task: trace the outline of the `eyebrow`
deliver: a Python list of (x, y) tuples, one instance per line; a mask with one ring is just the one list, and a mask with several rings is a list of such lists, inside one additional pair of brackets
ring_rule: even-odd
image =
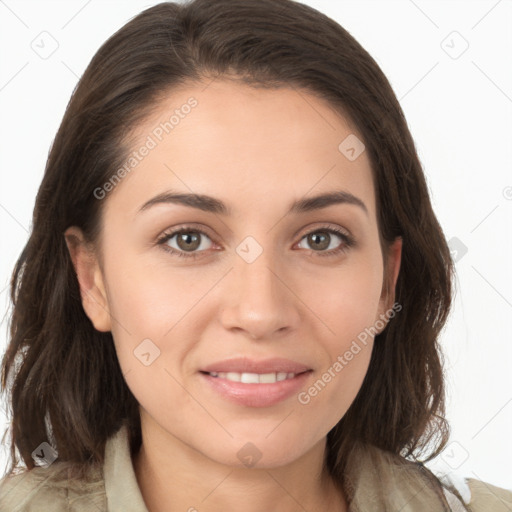
[[(139, 209), (138, 213), (148, 209), (153, 206), (159, 204), (178, 204), (198, 209), (207, 212), (228, 216), (232, 214), (232, 210), (225, 203), (218, 199), (204, 194), (187, 193), (183, 193), (171, 191), (167, 191), (154, 197), (143, 204)], [(293, 203), (289, 209), (288, 213), (298, 214), (323, 209), (335, 204), (346, 204), (358, 206), (368, 215), (368, 210), (365, 204), (361, 199), (346, 191), (340, 190), (330, 192), (298, 200)]]

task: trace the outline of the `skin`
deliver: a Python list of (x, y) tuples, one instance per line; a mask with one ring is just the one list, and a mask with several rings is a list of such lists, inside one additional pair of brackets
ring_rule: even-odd
[[(159, 123), (193, 96), (199, 103), (105, 198), (101, 239), (96, 247), (87, 246), (78, 227), (68, 228), (66, 238), (79, 280), (84, 310), (98, 331), (111, 331), (125, 380), (140, 404), (143, 444), (133, 463), (139, 485), (149, 511), (192, 510), (296, 511), (299, 503), (305, 510), (347, 510), (346, 498), (322, 467), (327, 434), (345, 414), (359, 390), (369, 365), (373, 339), (305, 406), (298, 402), (296, 395), (270, 407), (255, 408), (231, 403), (208, 387), (197, 371), (206, 364), (240, 355), (254, 358), (283, 357), (308, 364), (313, 370), (302, 390), (306, 390), (349, 348), (360, 332), (373, 325), (393, 304), (402, 246), (400, 238), (389, 248), (388, 266), (384, 268), (377, 224), (374, 184), (366, 151), (352, 162), (338, 150), (339, 143), (356, 131), (325, 102), (307, 92), (288, 88), (265, 90), (217, 78), (211, 85), (195, 84), (172, 91), (151, 118), (137, 127), (135, 151)], [(229, 217), (175, 204), (160, 204), (136, 213), (147, 200), (168, 190), (208, 194), (222, 200), (234, 211)], [(163, 233), (191, 222), (208, 233), (194, 251), (203, 255), (194, 260), (171, 255), (155, 242)], [(336, 204), (317, 211), (285, 215), (294, 200), (342, 188), (364, 201), (369, 213), (354, 204)], [(331, 225), (351, 233), (357, 244), (334, 256), (318, 256), (346, 243), (333, 233), (327, 247), (319, 248), (305, 236)], [(264, 251), (249, 265), (235, 250), (246, 236), (252, 236)], [(141, 363), (132, 351), (148, 337), (161, 353), (148, 367)], [(236, 453), (249, 441), (263, 454), (254, 467), (245, 467)], [(185, 252), (176, 235), (167, 245)], [(388, 295), (382, 290), (385, 278), (393, 284)]]

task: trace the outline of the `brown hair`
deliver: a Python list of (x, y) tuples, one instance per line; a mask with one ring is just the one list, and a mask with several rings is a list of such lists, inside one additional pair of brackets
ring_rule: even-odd
[(79, 468), (91, 462), (102, 462), (105, 442), (127, 420), (133, 451), (141, 444), (139, 405), (124, 381), (110, 333), (96, 331), (83, 310), (78, 283), (63, 233), (72, 224), (81, 228), (91, 242), (97, 239), (101, 225), (101, 209), (106, 201), (99, 201), (92, 192), (103, 185), (124, 162), (129, 148), (126, 135), (151, 113), (160, 99), (179, 86), (213, 77), (230, 77), (256, 87), (297, 87), (321, 97), (355, 126), (368, 151), (376, 190), (378, 222), (383, 249), (398, 236), (403, 238), (401, 267), (396, 287), (396, 300), (403, 309), (376, 338), (370, 365), (358, 395), (340, 422), (328, 433), (326, 464), (336, 480), (342, 479), (348, 454), (355, 443), (368, 443), (398, 456), (431, 459), (446, 445), (449, 429), (444, 416), (444, 383), (438, 337), (450, 310), (453, 264), (443, 232), (433, 212), (423, 171), (404, 115), (389, 83), (375, 61), (343, 27), (311, 7), (289, 0), (195, 0), (186, 4), (162, 3), (143, 11), (110, 37), (96, 53), (74, 91), (53, 144), (35, 203), (31, 235), (14, 268), (11, 284), (12, 314), (9, 345), (2, 361), (2, 391), (9, 389), (9, 404), (12, 408), (11, 472), (17, 463), (16, 448), (28, 469), (35, 467), (30, 453), (42, 442), (50, 439), (61, 461), (75, 462)]

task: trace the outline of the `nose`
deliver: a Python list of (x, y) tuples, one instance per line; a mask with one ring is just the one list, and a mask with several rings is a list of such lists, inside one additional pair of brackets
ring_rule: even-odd
[(300, 311), (304, 306), (300, 299), (294, 292), (294, 281), (297, 277), (292, 274), (289, 268), (285, 268), (271, 250), (264, 250), (254, 259), (245, 257), (243, 251), (234, 258), (234, 266), (226, 278), (226, 295), (222, 305), (221, 321), (225, 329), (243, 331), (249, 337), (253, 339), (269, 339), (279, 334), (297, 329), (301, 318)]

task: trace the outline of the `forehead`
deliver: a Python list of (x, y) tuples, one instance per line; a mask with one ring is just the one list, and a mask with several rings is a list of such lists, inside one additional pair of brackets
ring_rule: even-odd
[(115, 202), (123, 200), (129, 209), (129, 202), (140, 204), (151, 197), (168, 189), (207, 194), (221, 199), (238, 197), (241, 203), (230, 208), (236, 210), (238, 206), (262, 207), (266, 200), (274, 202), (279, 194), (286, 194), (286, 204), (303, 196), (343, 188), (358, 196), (364, 196), (370, 213), (375, 205), (370, 163), (365, 150), (355, 159), (347, 157), (345, 142), (360, 139), (351, 122), (334, 110), (330, 104), (305, 90), (286, 86), (277, 89), (257, 88), (229, 80), (215, 79), (209, 82), (185, 85), (173, 90), (155, 104), (152, 113), (145, 121), (134, 127), (130, 147), (131, 152), (139, 153), (138, 160), (111, 194)]

